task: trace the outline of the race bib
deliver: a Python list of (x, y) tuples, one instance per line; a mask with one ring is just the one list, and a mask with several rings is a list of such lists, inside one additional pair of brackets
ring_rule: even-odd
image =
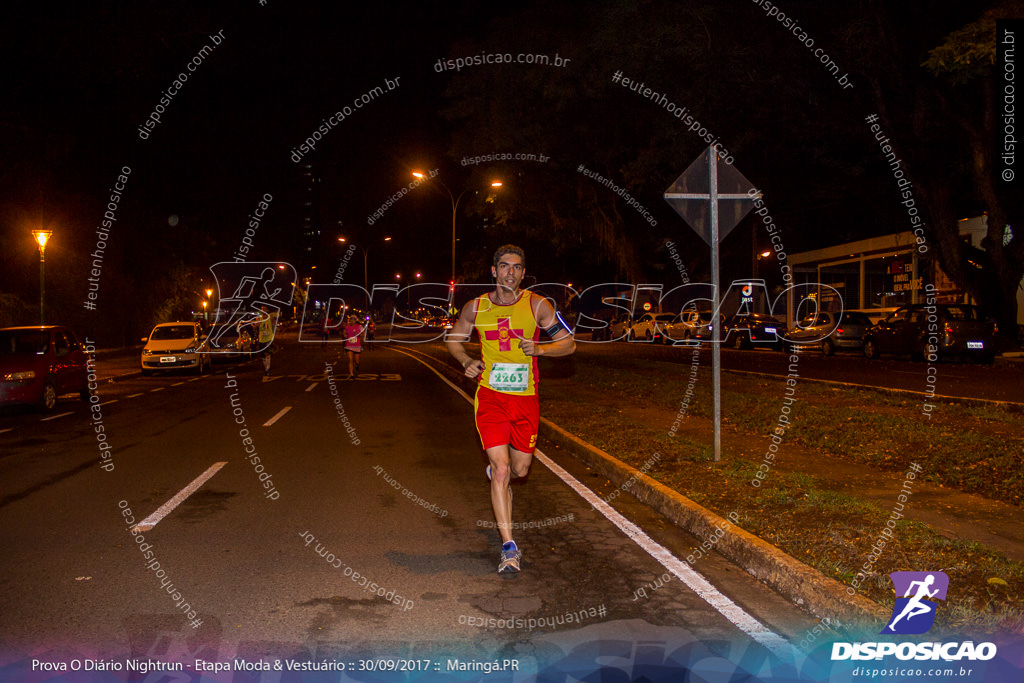
[(487, 384), (494, 390), (510, 392), (524, 392), (528, 390), (529, 364), (507, 363), (493, 363)]

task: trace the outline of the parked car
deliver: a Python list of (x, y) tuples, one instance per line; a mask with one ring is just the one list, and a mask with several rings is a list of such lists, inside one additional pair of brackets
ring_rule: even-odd
[(785, 324), (779, 322), (770, 315), (757, 313), (732, 315), (724, 321), (721, 336), (724, 343), (729, 343), (736, 349), (752, 348), (755, 344), (758, 348), (770, 347), (783, 349), (783, 338), (787, 331)]
[(856, 350), (862, 347), (864, 334), (872, 324), (870, 320), (864, 313), (853, 311), (845, 311), (840, 315), (834, 312), (820, 311), (815, 315), (807, 316), (795, 327), (787, 332), (786, 337), (787, 341), (798, 343), (809, 340), (820, 345), (823, 354), (827, 356), (833, 355), (836, 350)]
[(881, 353), (909, 354), (918, 359), (927, 358), (933, 354), (938, 358), (951, 356), (972, 357), (990, 363), (994, 361), (996, 328), (995, 322), (984, 317), (977, 306), (962, 304), (939, 304), (932, 306), (916, 304), (901, 307), (877, 324), (868, 329), (864, 335), (863, 348), (864, 355), (870, 359), (877, 358)]
[(87, 357), (82, 345), (72, 331), (65, 326), (51, 325), (30, 327), (12, 327), (0, 329), (0, 405), (30, 404), (48, 412), (55, 407), (59, 396), (74, 392), (83, 400), (89, 399)]
[[(592, 314), (586, 315), (586, 327), (592, 329), (591, 336), (591, 341), (608, 341), (612, 338), (611, 331), (611, 323), (615, 321), (616, 317), (616, 309), (603, 309)], [(582, 325), (576, 328), (576, 335), (585, 329)]]
[(627, 314), (620, 314), (613, 319), (609, 325), (608, 332), (608, 339), (612, 340), (625, 341), (627, 333), (633, 321)]
[(708, 325), (710, 320), (710, 313), (700, 313), (696, 311), (686, 311), (673, 317), (672, 321), (662, 327), (661, 343), (670, 344), (688, 340), (697, 337), (700, 327)]
[(667, 325), (676, 317), (671, 313), (644, 313), (630, 325), (627, 334), (630, 341), (634, 339), (643, 339), (649, 341), (660, 340), (663, 334), (662, 326)]
[(143, 375), (149, 375), (158, 370), (185, 369), (193, 369), (201, 375), (210, 361), (210, 354), (199, 352), (206, 349), (207, 336), (203, 334), (201, 324), (197, 322), (171, 322), (156, 325), (148, 337), (141, 339), (145, 344), (141, 354), (141, 367)]
[(224, 324), (216, 324), (211, 327), (207, 340), (207, 346), (211, 363), (220, 360), (246, 358), (252, 353), (255, 347), (254, 329), (252, 325)]

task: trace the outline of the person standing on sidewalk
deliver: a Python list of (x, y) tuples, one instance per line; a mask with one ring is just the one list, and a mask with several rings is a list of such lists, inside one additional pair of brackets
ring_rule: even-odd
[[(491, 481), (491, 502), (502, 543), (498, 573), (520, 572), (521, 551), (512, 536), (511, 505), (512, 500), (511, 479), (526, 476), (532, 461), (539, 425), (538, 375), (537, 356), (565, 357), (575, 351), (575, 342), (571, 332), (547, 299), (519, 288), (525, 274), (525, 252), (519, 247), (508, 243), (495, 252), (491, 271), (497, 282), (494, 290), (468, 302), (445, 340), (448, 351), (462, 366), (467, 377), (479, 379), (474, 408), (477, 430), (489, 461), (486, 472)], [(475, 327), (481, 342), (482, 360), (472, 359), (464, 349)], [(551, 338), (549, 342), (539, 343), (541, 329)]]

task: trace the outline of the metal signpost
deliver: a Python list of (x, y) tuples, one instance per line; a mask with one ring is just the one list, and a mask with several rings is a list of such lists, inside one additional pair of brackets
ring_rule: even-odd
[(712, 344), (714, 447), (714, 459), (717, 463), (721, 459), (720, 322), (719, 243), (743, 218), (753, 207), (753, 201), (761, 196), (741, 173), (730, 164), (719, 164), (718, 154), (712, 145), (681, 174), (664, 194), (664, 198), (674, 209), (711, 247), (711, 281), (713, 293), (712, 328)]

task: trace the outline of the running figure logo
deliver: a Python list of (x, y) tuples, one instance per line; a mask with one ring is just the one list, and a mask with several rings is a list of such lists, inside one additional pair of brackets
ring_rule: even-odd
[(274, 324), (281, 310), (292, 306), (296, 275), (294, 267), (289, 264), (278, 262), (220, 262), (210, 267), (218, 289), (218, 319), (208, 344), (208, 353), (227, 353), (230, 349), (220, 343), (220, 338), (228, 329), (249, 326), (258, 331), (256, 347), (250, 351), (257, 353), (269, 347), (273, 340)]
[(894, 572), (890, 574), (895, 590), (896, 598), (890, 622), (880, 633), (885, 634), (901, 634), (906, 635), (926, 633), (933, 626), (937, 605), (933, 600), (945, 600), (949, 582), (948, 576), (941, 571), (925, 572)]

